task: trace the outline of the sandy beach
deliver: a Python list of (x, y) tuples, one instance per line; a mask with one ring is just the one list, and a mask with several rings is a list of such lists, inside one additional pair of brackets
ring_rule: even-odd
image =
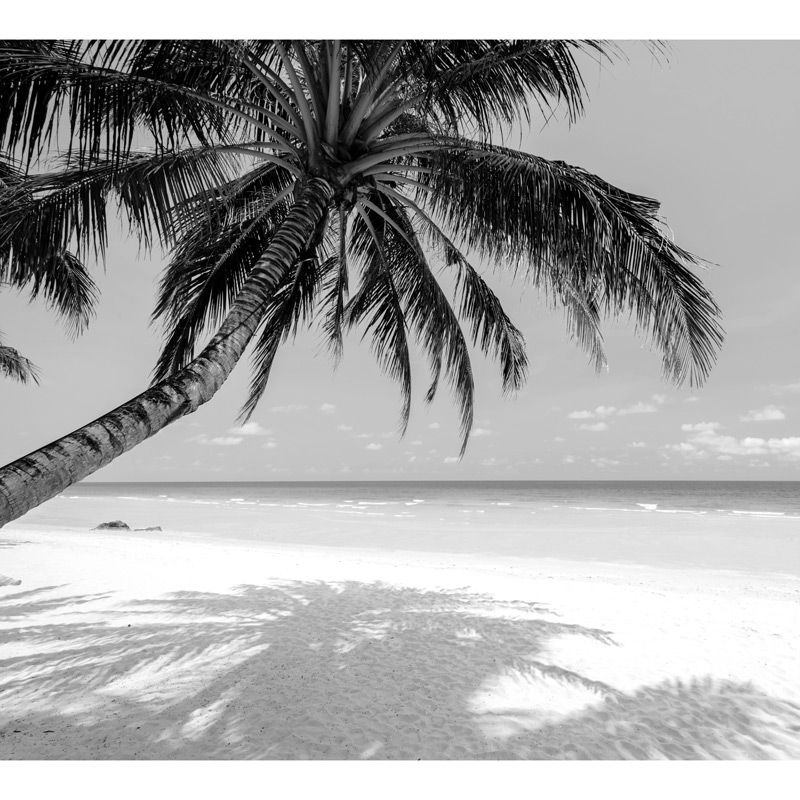
[(40, 528), (30, 523), (9, 526), (0, 533), (0, 574), (22, 582), (0, 586), (0, 759), (783, 759), (800, 757), (800, 691), (798, 658), (800, 582), (797, 575), (697, 568), (684, 569), (524, 556), (416, 551), (396, 539), (391, 547), (339, 547), (229, 539), (168, 530), (149, 533)]

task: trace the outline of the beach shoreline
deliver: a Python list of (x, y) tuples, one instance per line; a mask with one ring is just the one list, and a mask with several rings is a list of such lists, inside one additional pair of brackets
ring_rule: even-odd
[(267, 542), (179, 532), (40, 530), (17, 524), (0, 531), (1, 573), (22, 580), (22, 585), (0, 587), (0, 758), (312, 759), (800, 758), (800, 689), (797, 685), (800, 582), (797, 576), (478, 553), (417, 551), (396, 546), (357, 547)]

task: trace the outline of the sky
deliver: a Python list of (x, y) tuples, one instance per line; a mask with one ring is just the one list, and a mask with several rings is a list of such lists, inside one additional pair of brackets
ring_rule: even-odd
[[(93, 475), (91, 480), (120, 481), (616, 479), (800, 480), (800, 281), (797, 276), (799, 199), (795, 187), (799, 164), (800, 105), (794, 101), (800, 65), (800, 42), (671, 42), (668, 63), (659, 62), (640, 44), (624, 43), (627, 61), (590, 67), (585, 74), (589, 97), (585, 116), (570, 128), (563, 119), (535, 120), (531, 128), (506, 140), (509, 145), (584, 167), (623, 188), (660, 199), (664, 217), (680, 245), (713, 264), (702, 276), (722, 308), (726, 338), (717, 364), (703, 388), (675, 387), (661, 377), (661, 357), (622, 320), (604, 325), (609, 368), (599, 375), (569, 338), (563, 314), (546, 307), (537, 294), (487, 265), (487, 277), (526, 339), (531, 367), (526, 387), (511, 398), (502, 396), (498, 366), (475, 351), (476, 404), (474, 432), (464, 459), (459, 460), (458, 415), (444, 387), (431, 407), (422, 401), (429, 379), (425, 361), (417, 355), (411, 422), (404, 438), (399, 437), (400, 395), (396, 385), (379, 371), (366, 342), (349, 336), (342, 361), (335, 370), (318, 328), (303, 333), (279, 353), (269, 388), (248, 425), (235, 421), (246, 396), (249, 364), (243, 361), (213, 400)], [(89, 332), (70, 342), (61, 323), (41, 305), (9, 291), (0, 291), (0, 331), (41, 368), (41, 386), (19, 386), (5, 379), (0, 385), (0, 463), (8, 462), (92, 420), (146, 388), (159, 348), (160, 331), (148, 324), (164, 256), (139, 254), (138, 244), (119, 231), (95, 275), (103, 294)]]

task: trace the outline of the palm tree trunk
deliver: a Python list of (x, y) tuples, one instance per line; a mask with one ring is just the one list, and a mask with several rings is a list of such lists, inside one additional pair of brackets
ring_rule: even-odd
[(209, 400), (224, 383), (254, 335), (271, 292), (309, 243), (323, 217), (333, 193), (332, 187), (322, 179), (315, 178), (307, 181), (299, 192), (294, 205), (273, 238), (268, 249), (257, 262), (219, 330), (202, 352), (184, 368), (102, 417), (50, 444), (0, 468), (0, 527), (56, 495), (72, 484), (88, 476), (176, 420), (194, 411)]

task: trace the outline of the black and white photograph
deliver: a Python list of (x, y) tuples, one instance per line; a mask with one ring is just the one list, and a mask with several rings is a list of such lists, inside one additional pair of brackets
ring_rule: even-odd
[[(0, 761), (438, 761), (788, 761), (800, 759), (800, 283), (798, 276), (800, 39), (670, 36), (667, 23), (644, 36), (539, 36), (531, 13), (512, 38), (434, 35), (395, 39), (391, 24), (364, 38), (324, 38), (298, 7), (292, 38), (245, 38), (272, 35), (267, 15), (239, 22), (239, 36), (205, 34), (143, 36), (120, 20), (109, 37), (77, 18), (62, 29), (78, 38), (20, 37), (0, 41)], [(324, 30), (348, 35), (347, 15)]]

